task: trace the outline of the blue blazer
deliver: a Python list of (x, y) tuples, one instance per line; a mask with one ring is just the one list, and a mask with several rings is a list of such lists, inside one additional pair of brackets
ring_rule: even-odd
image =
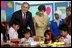
[(63, 21), (65, 20), (61, 19), (58, 27), (57, 24), (54, 20), (52, 22), (51, 20), (50, 29), (53, 33), (55, 38), (59, 36), (60, 35), (60, 31), (59, 26), (65, 22)]

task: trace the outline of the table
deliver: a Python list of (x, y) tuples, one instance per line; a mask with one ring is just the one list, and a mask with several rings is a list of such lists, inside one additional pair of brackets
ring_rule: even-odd
[(37, 41), (39, 42), (35, 41), (33, 42), (29, 42), (21, 43), (17, 43), (7, 42), (2, 45), (2, 47), (65, 47), (64, 42), (57, 42), (46, 44), (44, 44), (44, 41)]

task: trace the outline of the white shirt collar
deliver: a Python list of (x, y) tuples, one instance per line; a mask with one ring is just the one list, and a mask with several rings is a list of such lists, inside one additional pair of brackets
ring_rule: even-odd
[(70, 36), (71, 35), (67, 34), (66, 38), (69, 38)]
[(16, 32), (17, 32), (12, 26), (11, 28), (12, 30)]
[(59, 21), (63, 21), (60, 19), (56, 20), (58, 19), (54, 19), (54, 22)]
[(8, 32), (9, 33), (16, 33), (17, 35), (17, 31), (12, 27), (11, 26)]
[(53, 21), (57, 23), (57, 26), (59, 26), (59, 24), (61, 20), (61, 19), (56, 20), (58, 19), (56, 19)]

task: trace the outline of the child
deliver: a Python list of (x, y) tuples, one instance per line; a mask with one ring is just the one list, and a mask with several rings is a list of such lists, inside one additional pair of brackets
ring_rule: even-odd
[(12, 39), (18, 39), (18, 35), (17, 31), (19, 28), (19, 23), (16, 21), (14, 21), (12, 26), (10, 27), (8, 31), (10, 41)]
[(53, 40), (54, 42), (53, 35), (50, 30), (46, 30), (44, 34), (45, 38), (45, 44), (51, 43)]
[(34, 41), (32, 37), (30, 37), (31, 35), (31, 30), (27, 29), (26, 29), (24, 34), (24, 38), (21, 39), (21, 43), (24, 42), (29, 41), (27, 42), (31, 42)]
[(60, 26), (61, 34), (63, 38), (63, 40), (65, 43), (67, 47), (70, 46), (71, 46), (71, 36), (69, 35), (68, 28), (66, 24), (64, 24)]

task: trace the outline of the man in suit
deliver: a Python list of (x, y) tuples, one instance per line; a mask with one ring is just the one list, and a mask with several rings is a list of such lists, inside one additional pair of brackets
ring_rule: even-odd
[(25, 2), (24, 2), (21, 7), (21, 10), (14, 12), (10, 21), (10, 26), (11, 26), (14, 20), (18, 21), (20, 24), (19, 23), (20, 27), (18, 31), (18, 35), (20, 35), (17, 37), (22, 38), (23, 37), (23, 33), (25, 29), (26, 30), (28, 26), (29, 26), (32, 31), (32, 36), (36, 35), (35, 34), (34, 24), (32, 18), (32, 13), (28, 11), (29, 7), (30, 7), (29, 3)]

